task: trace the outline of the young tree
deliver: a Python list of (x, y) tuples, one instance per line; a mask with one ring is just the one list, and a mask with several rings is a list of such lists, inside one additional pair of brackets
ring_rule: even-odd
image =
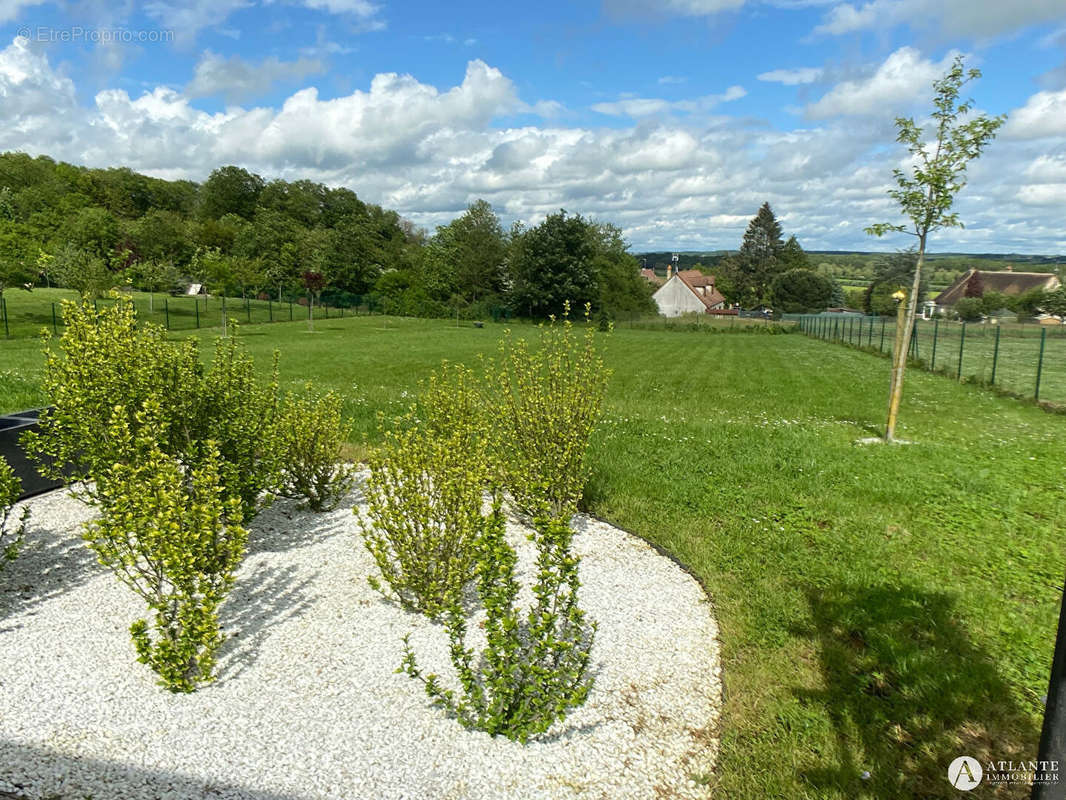
[(897, 117), (898, 141), (906, 146), (912, 157), (912, 174), (896, 168), (893, 173), (898, 188), (889, 191), (889, 195), (899, 203), (903, 215), (909, 219), (910, 224), (879, 223), (865, 229), (868, 234), (880, 236), (890, 232), (910, 233), (918, 239), (917, 260), (911, 290), (908, 296), (902, 343), (893, 364), (889, 408), (884, 441), (893, 441), (901, 396), (906, 357), (919, 299), (922, 269), (929, 235), (940, 228), (963, 226), (957, 215), (951, 211), (955, 196), (966, 185), (966, 171), (969, 161), (978, 158), (1005, 120), (1005, 115), (990, 118), (983, 114), (971, 116), (973, 101), (959, 102), (961, 87), (980, 76), (978, 69), (965, 70), (961, 55), (955, 61), (944, 77), (934, 82), (933, 140), (927, 144), (925, 131), (911, 118)]
[(319, 296), (327, 281), (321, 272), (307, 271), (302, 274), (303, 287), (308, 291), (309, 303), (308, 330), (313, 332), (313, 311), (315, 299)]

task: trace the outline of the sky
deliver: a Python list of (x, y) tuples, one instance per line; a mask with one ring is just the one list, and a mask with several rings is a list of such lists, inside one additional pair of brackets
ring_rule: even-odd
[(218, 165), (238, 164), (267, 178), (308, 179), (352, 189), (363, 199), (394, 209), (431, 233), (481, 197), (491, 203), (506, 225), (516, 220), (532, 226), (560, 209), (617, 224), (635, 251), (735, 249), (758, 206), (769, 201), (784, 229), (809, 250), (889, 250), (911, 246), (912, 237), (895, 234), (877, 240), (862, 231), (875, 222), (903, 222), (888, 193), (894, 168), (910, 168), (907, 153), (894, 139), (899, 115), (928, 124), (933, 84), (959, 55), (984, 75), (963, 90), (980, 112), (1008, 118), (981, 158), (972, 163), (955, 207), (966, 228), (937, 231), (930, 240), (931, 251), (1066, 254), (1066, 0), (616, 0), (525, 3), (401, 0), (116, 0), (0, 0), (0, 151), (17, 150), (93, 167), (126, 166), (153, 176), (203, 181)]

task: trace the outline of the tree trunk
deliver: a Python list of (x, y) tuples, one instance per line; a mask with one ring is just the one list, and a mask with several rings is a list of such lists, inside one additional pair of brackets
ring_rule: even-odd
[(919, 238), (919, 251), (910, 295), (908, 299), (901, 342), (893, 367), (889, 409), (885, 435), (885, 441), (891, 443), (894, 439), (898, 412), (901, 400), (904, 374), (909, 350), (909, 346), (915, 321), (926, 243), (927, 233), (922, 233)]

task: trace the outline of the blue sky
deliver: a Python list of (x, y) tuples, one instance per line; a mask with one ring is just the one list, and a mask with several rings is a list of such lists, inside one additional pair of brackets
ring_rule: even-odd
[(933, 82), (959, 53), (985, 74), (969, 91), (983, 112), (1009, 114), (1009, 121), (972, 171), (957, 206), (967, 229), (940, 232), (932, 249), (978, 252), (1066, 253), (1066, 4), (1059, 0), (859, 0), (851, 3), (832, 0), (604, 0), (600, 3), (371, 2), (367, 0), (196, 0), (192, 3), (0, 0), (0, 150), (17, 149), (93, 166), (127, 165), (153, 175), (201, 180), (216, 166), (234, 162), (268, 177), (307, 178), (352, 188), (364, 199), (386, 205), (432, 231), (480, 196), (490, 201), (504, 220), (535, 223), (559, 207), (620, 225), (635, 249), (736, 248), (747, 221), (765, 199), (807, 249), (889, 249), (910, 244), (900, 236), (873, 241), (861, 229), (873, 222), (896, 218), (885, 191), (904, 154), (894, 143), (894, 117), (926, 113)]

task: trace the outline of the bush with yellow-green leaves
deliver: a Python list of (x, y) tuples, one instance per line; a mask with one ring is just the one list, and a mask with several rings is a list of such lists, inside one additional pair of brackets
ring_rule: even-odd
[(30, 513), (28, 507), (24, 507), (22, 513), (16, 517), (12, 517), (14, 505), (17, 501), (21, 491), (21, 482), (4, 458), (0, 455), (0, 571), (10, 561), (17, 557), (25, 533), (26, 523)]
[[(568, 318), (544, 328), (536, 350), (525, 341), (506, 341), (481, 386), (473, 390), (471, 373), (462, 370), (463, 382), (433, 380), (401, 432), (386, 434), (386, 443), (371, 462), (371, 515), (381, 528), (404, 533), (386, 540), (403, 544), (389, 553), (379, 541), (371, 549), (390, 585), (405, 584), (388, 571), (398, 564), (422, 576), (442, 563), (434, 556), (448, 545), (465, 554), (449, 589), (414, 607), (443, 615), (458, 686), (447, 686), (437, 674), (424, 674), (407, 639), (400, 669), (423, 683), (434, 703), (454, 713), (464, 726), (523, 742), (543, 731), (585, 701), (593, 683), (588, 670), (595, 629), (578, 605), (579, 558), (573, 554), (570, 522), (587, 479), (585, 460), (589, 439), (600, 412), (608, 376), (586, 309), (586, 331), (579, 338)], [(506, 541), (501, 485), (507, 489), (513, 508), (531, 520), (537, 556), (533, 606), (525, 610), (520, 606), (515, 551)], [(461, 593), (462, 577), (472, 567), (483, 613), (484, 646), (470, 647)], [(454, 489), (463, 502), (449, 501), (439, 495), (441, 487)], [(483, 495), (487, 488), (492, 509), (485, 513)], [(487, 447), (482, 438), (486, 425), (491, 433)], [(446, 534), (461, 529), (461, 538)]]
[[(368, 458), (369, 473), (364, 488), (367, 501), (366, 512), (359, 512), (365, 546), (373, 556), (383, 580), (400, 604), (434, 618), (444, 611), (474, 575), (474, 544), (482, 534), (486, 523), (482, 515), (483, 491), (491, 475), (480, 388), (471, 370), (446, 364), (421, 390), (419, 399), (393, 430), (384, 430), (382, 443), (370, 451)], [(374, 588), (386, 594), (385, 587), (376, 575), (368, 579)]]
[(191, 470), (217, 456), (219, 477), (226, 496), (239, 499), (244, 520), (255, 515), (262, 493), (277, 484), (278, 456), (274, 429), (278, 403), (276, 354), (272, 380), (264, 386), (257, 379), (253, 362), (233, 336), (218, 340), (209, 367), (204, 367), (194, 340), (169, 341), (162, 326), (137, 323), (131, 299), (115, 294), (107, 304), (65, 302), (63, 309), (65, 328), (57, 347), (45, 347), (46, 367), (43, 384), (53, 408), (42, 414), (39, 432), (24, 434), (22, 441), (29, 453), (38, 456), (42, 473), (74, 482), (73, 493), (92, 505), (105, 503), (97, 477), (120, 459), (108, 430), (117, 407), (135, 437), (141, 424), (136, 416), (146, 403), (154, 403), (165, 417), (157, 443), (161, 451)]
[(221, 455), (213, 441), (203, 442), (203, 459), (187, 469), (158, 446), (170, 433), (166, 415), (156, 401), (150, 398), (132, 415), (137, 427), (131, 426), (127, 409), (117, 405), (105, 430), (114, 452), (120, 456), (112, 465), (95, 473), (99, 496), (104, 499), (101, 516), (85, 524), (83, 536), (102, 564), (112, 570), (121, 581), (145, 600), (153, 620), (137, 619), (129, 629), (140, 662), (149, 665), (159, 676), (159, 683), (174, 692), (190, 692), (213, 678), (214, 654), (222, 640), (217, 612), (232, 585), (245, 548), (248, 534), (242, 526), (240, 498), (227, 495), (221, 483)]
[(600, 417), (610, 370), (605, 367), (596, 332), (589, 319), (592, 307), (586, 306), (584, 331), (579, 335), (576, 331), (567, 313), (560, 322), (553, 317), (549, 325), (542, 326), (539, 346), (533, 349), (527, 340), (504, 338), (497, 358), (490, 363), (489, 388), (496, 405), (493, 416), (494, 456), (502, 484), (509, 494), (515, 511), (529, 520), (542, 515), (568, 518), (575, 512), (588, 478), (586, 455), (592, 431)]
[(278, 493), (286, 497), (302, 500), (306, 507), (317, 512), (333, 509), (353, 486), (355, 467), (342, 459), (342, 449), (352, 427), (342, 419), (342, 399), (334, 391), (318, 396), (307, 383), (301, 393), (288, 394), (283, 402), (276, 429), (280, 474)]
[(452, 600), (445, 622), (451, 645), (451, 659), (459, 680), (459, 689), (446, 687), (437, 674), (424, 675), (406, 637), (401, 670), (424, 683), (425, 689), (435, 704), (455, 714), (463, 726), (525, 743), (530, 736), (543, 732), (586, 700), (593, 682), (588, 670), (595, 629), (577, 603), (579, 558), (572, 553), (572, 531), (567, 520), (545, 516), (535, 518), (533, 538), (537, 546), (537, 578), (533, 588), (535, 601), (524, 615), (518, 603), (519, 583), (515, 576), (516, 554), (504, 539), (504, 519), (497, 496), (478, 542), (476, 566), (478, 599), (485, 612), (485, 645), (479, 652), (467, 645), (467, 624), (458, 598)]

